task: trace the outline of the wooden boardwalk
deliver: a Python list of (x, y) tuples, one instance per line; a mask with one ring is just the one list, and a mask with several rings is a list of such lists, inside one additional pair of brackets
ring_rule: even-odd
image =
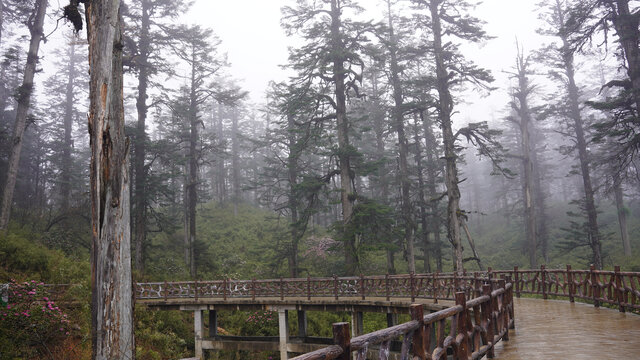
[(622, 313), (617, 310), (609, 309), (581, 303), (571, 303), (567, 301), (515, 298), (514, 302), (515, 308), (515, 331), (507, 342), (499, 342), (495, 348), (495, 358), (500, 360), (573, 359), (577, 360), (602, 359), (640, 359), (640, 316), (630, 313)]

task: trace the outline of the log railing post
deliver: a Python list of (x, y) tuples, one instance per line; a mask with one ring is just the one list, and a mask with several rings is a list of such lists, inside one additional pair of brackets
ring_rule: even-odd
[(363, 274), (360, 274), (360, 281), (361, 299), (364, 300), (365, 300), (366, 289), (365, 284), (365, 279)]
[(600, 307), (600, 301), (598, 300), (600, 297), (600, 288), (598, 283), (598, 279), (595, 267), (595, 265), (591, 264), (590, 267), (590, 272), (592, 293), (592, 297), (594, 304), (595, 307)]
[(195, 280), (194, 283), (194, 295), (195, 301), (198, 301), (199, 296), (198, 285), (198, 280)]
[(333, 276), (334, 282), (334, 296), (335, 300), (338, 300), (338, 280), (337, 275), (334, 274)]
[(546, 299), (548, 298), (547, 291), (547, 276), (546, 267), (545, 265), (541, 265), (541, 282), (543, 299), (547, 300)]
[(333, 335), (333, 341), (334, 345), (338, 345), (342, 350), (342, 354), (335, 359), (340, 360), (351, 360), (350, 336), (349, 327), (349, 322), (342, 322), (340, 323), (335, 323), (332, 325)]
[(574, 296), (575, 292), (574, 287), (574, 282), (571, 265), (567, 264), (566, 266), (568, 287), (569, 299), (572, 304), (575, 301)]
[(256, 297), (256, 280), (254, 277), (252, 280), (251, 292), (252, 296), (252, 300), (255, 301)]
[(474, 272), (474, 282), (473, 280), (474, 288), (473, 297), (479, 297), (481, 293), (481, 288), (480, 290), (481, 285), (480, 276), (478, 272)]
[(512, 278), (509, 276), (506, 277), (506, 282), (507, 284), (511, 283), (513, 285), (507, 290), (508, 298), (509, 311), (510, 319), (509, 328), (511, 329), (515, 329), (515, 309), (514, 302), (513, 289), (514, 287), (512, 282)]
[(434, 302), (436, 305), (438, 302), (437, 294), (438, 294), (437, 290), (438, 286), (437, 279), (437, 272), (436, 272), (432, 274), (433, 282), (432, 290), (433, 294)]
[(487, 278), (490, 280), (492, 280), (493, 276), (492, 271), (492, 267), (488, 267), (487, 272)]
[(461, 305), (463, 309), (462, 312), (458, 314), (457, 323), (457, 330), (456, 334), (462, 334), (463, 338), (461, 344), (457, 348), (457, 352), (454, 356), (454, 359), (466, 360), (470, 358), (471, 352), (469, 341), (467, 325), (468, 323), (468, 311), (466, 307), (466, 297), (465, 292), (461, 291), (455, 293), (456, 305)]
[(459, 284), (458, 273), (459, 272), (455, 271), (453, 273), (454, 280), (453, 278), (453, 287), (454, 299), (455, 297), (455, 292), (456, 294), (459, 290)]
[(501, 325), (501, 330), (506, 330), (506, 331), (503, 337), (504, 342), (509, 340), (509, 335), (508, 330), (510, 326), (510, 314), (509, 307), (508, 292), (506, 288), (506, 280), (503, 278), (499, 280), (499, 288), (504, 289), (504, 293), (502, 295), (502, 308), (499, 309), (503, 323)]
[(227, 301), (227, 288), (228, 280), (226, 276), (223, 280), (223, 300)]
[(280, 279), (280, 296), (281, 300), (284, 300), (284, 281), (282, 277)]
[(309, 275), (307, 278), (307, 299), (310, 300), (311, 300), (311, 280)]
[(414, 272), (411, 272), (410, 275), (410, 290), (411, 302), (414, 302), (415, 300), (415, 276)]
[(614, 267), (615, 275), (616, 297), (619, 309), (619, 311), (624, 313), (626, 311), (625, 307), (624, 296), (624, 290), (622, 286), (622, 278), (620, 272), (620, 266), (616, 266)]
[(486, 331), (486, 345), (490, 345), (490, 349), (487, 353), (487, 358), (494, 358), (494, 349), (493, 345), (494, 339), (494, 333), (495, 325), (493, 319), (493, 299), (491, 295), (492, 290), (491, 285), (487, 284), (483, 286), (483, 296), (488, 296), (489, 300), (483, 303), (482, 303), (481, 307), (483, 320), (483, 326)]
[(518, 298), (520, 298), (520, 283), (519, 278), (520, 280), (519, 274), (519, 270), (518, 266), (515, 266), (514, 269), (514, 273), (515, 285), (514, 283), (516, 296)]
[(385, 290), (386, 300), (389, 301), (390, 299), (389, 279), (389, 274), (387, 273), (385, 276)]
[(424, 309), (422, 304), (412, 304), (410, 307), (410, 312), (411, 320), (415, 320), (419, 322), (419, 328), (414, 332), (412, 340), (413, 355), (412, 359), (427, 360), (427, 350), (425, 346), (427, 338), (430, 334), (427, 333), (424, 323)]
[(164, 301), (166, 302), (168, 299), (168, 282), (166, 281), (164, 281), (164, 290), (163, 288), (164, 296)]

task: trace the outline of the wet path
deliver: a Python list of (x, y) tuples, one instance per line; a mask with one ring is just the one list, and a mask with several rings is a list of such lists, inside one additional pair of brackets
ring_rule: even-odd
[(565, 359), (569, 360), (610, 359), (640, 359), (640, 315), (620, 313), (616, 309), (596, 308), (592, 305), (564, 301), (529, 299), (514, 299), (516, 330), (511, 332), (510, 341), (497, 343), (495, 351), (496, 359), (509, 360)]

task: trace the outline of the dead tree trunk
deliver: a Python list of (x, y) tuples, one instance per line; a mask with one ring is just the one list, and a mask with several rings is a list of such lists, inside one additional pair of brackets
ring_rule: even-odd
[(43, 28), (48, 2), (47, 0), (37, 0), (35, 4), (35, 8), (30, 19), (28, 26), (31, 37), (22, 85), (18, 90), (16, 117), (14, 125), (11, 150), (0, 212), (0, 230), (5, 230), (8, 226), (15, 187), (23, 142), (23, 137), (27, 122), (27, 117), (30, 105), (34, 78), (38, 61), (38, 54), (40, 43), (43, 37)]
[(134, 359), (135, 349), (133, 327), (133, 299), (131, 269), (130, 235), (129, 168), (128, 160), (129, 148), (124, 129), (124, 121), (121, 26), (120, 0), (94, 0), (87, 4), (86, 12), (89, 47), (90, 82), (90, 109), (88, 122), (92, 154), (90, 174), (92, 207), (92, 248), (91, 253), (92, 277), (92, 359)]

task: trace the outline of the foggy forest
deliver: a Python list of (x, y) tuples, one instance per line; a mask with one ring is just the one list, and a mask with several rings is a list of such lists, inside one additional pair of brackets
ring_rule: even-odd
[[(268, 279), (376, 275), (485, 272), (489, 269), (564, 269), (568, 263), (577, 269), (640, 271), (640, 79), (640, 1), (622, 0), (372, 0), (280, 0), (246, 1), (160, 0), (0, 0), (0, 283), (36, 293), (50, 284), (78, 284), (73, 296), (84, 305), (62, 310), (52, 305), (49, 317), (30, 315), (29, 303), (19, 316), (12, 301), (0, 300), (0, 359), (177, 359), (194, 354), (193, 326), (187, 313), (152, 311), (123, 299), (134, 299), (135, 283), (230, 279)], [(218, 325), (231, 335), (277, 335), (277, 318), (252, 326), (245, 313), (222, 314)], [(309, 320), (320, 334), (331, 336), (330, 323), (340, 320), (340, 314), (318, 314)], [(211, 355), (216, 359), (271, 358), (268, 352), (258, 356), (238, 351)], [(120, 316), (131, 318), (116, 329), (98, 331)], [(110, 331), (135, 341), (112, 344)]]

